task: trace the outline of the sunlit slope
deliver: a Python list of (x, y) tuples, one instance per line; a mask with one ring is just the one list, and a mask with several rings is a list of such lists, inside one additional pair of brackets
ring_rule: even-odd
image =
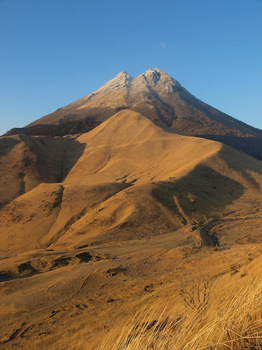
[(188, 232), (207, 220), (232, 212), (248, 215), (259, 210), (258, 205), (261, 196), (262, 170), (261, 162), (220, 143), (179, 134), (170, 129), (158, 127), (141, 114), (125, 109), (113, 116), (87, 134), (83, 134), (76, 139), (67, 143), (66, 156), (62, 158), (66, 176), (59, 183), (39, 185), (2, 208), (0, 226), (2, 254), (9, 250), (21, 251), (43, 247), (77, 247), (96, 243), (125, 240), (166, 233), (182, 228)]
[(65, 187), (61, 184), (48, 184), (44, 183), (39, 185), (27, 193), (14, 200), (0, 210), (1, 217), (0, 226), (0, 246), (1, 244), (0, 252), (2, 257), (7, 253), (16, 254), (23, 251), (49, 246), (52, 242), (56, 242), (71, 225), (78, 220), (91, 209), (119, 191), (126, 185), (122, 184), (104, 184), (96, 186), (82, 186), (74, 185)]
[(153, 124), (149, 119), (138, 113), (129, 110), (125, 110), (118, 113), (90, 132), (78, 137), (77, 141), (86, 145), (83, 154), (75, 165), (71, 170), (65, 180), (66, 183), (84, 181), (95, 183), (106, 181), (124, 181), (128, 183), (140, 183), (162, 181), (167, 180), (172, 177), (178, 178), (187, 173), (198, 164), (219, 151), (223, 145), (219, 143), (198, 138), (188, 137), (173, 131), (172, 129), (163, 129)]

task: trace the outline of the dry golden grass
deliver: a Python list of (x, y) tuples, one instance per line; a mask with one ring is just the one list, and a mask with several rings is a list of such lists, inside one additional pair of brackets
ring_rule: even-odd
[(154, 305), (144, 309), (137, 313), (133, 319), (120, 330), (115, 328), (108, 337), (101, 345), (100, 350), (135, 350), (146, 349), (150, 350), (197, 349), (215, 350), (230, 349), (234, 350), (247, 349), (262, 349), (262, 282), (261, 278), (253, 278), (248, 279), (245, 285), (232, 297), (225, 297), (223, 301), (220, 297), (216, 304), (206, 302), (205, 297), (202, 297), (202, 302), (195, 308), (193, 299), (188, 298), (189, 305), (192, 302), (192, 308), (185, 314), (177, 318), (176, 308), (177, 306), (175, 302), (171, 300), (163, 307)]
[[(102, 242), (108, 242), (152, 236), (186, 228), (188, 232), (193, 228), (208, 220), (233, 213), (234, 217), (260, 216), (262, 197), (262, 173), (261, 162), (235, 150), (213, 141), (183, 135), (170, 129), (157, 126), (141, 114), (127, 110), (122, 110), (91, 131), (78, 137), (55, 138), (22, 136), (16, 136), (0, 138), (0, 194), (0, 256), (5, 257), (15, 253), (46, 247), (75, 247)], [(236, 234), (235, 239), (250, 242), (256, 241), (247, 228), (244, 238)], [(231, 236), (225, 243), (230, 244)]]

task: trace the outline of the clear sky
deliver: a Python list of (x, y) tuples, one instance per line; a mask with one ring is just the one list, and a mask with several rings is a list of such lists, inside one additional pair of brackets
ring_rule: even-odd
[(196, 97), (230, 115), (262, 130), (262, 0), (95, 0), (0, 0), (0, 135), (11, 128), (24, 126), (32, 121), (92, 92), (123, 70), (134, 76), (142, 73), (147, 69), (157, 67), (174, 77)]

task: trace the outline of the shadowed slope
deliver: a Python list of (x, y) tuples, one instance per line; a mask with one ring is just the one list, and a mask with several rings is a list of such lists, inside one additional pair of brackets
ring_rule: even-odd
[(42, 182), (61, 182), (81, 155), (84, 148), (84, 145), (69, 137), (62, 138), (40, 137), (32, 137), (25, 135), (16, 135), (18, 136), (4, 137), (0, 137), (0, 206), (7, 203), (18, 196), (27, 192)]

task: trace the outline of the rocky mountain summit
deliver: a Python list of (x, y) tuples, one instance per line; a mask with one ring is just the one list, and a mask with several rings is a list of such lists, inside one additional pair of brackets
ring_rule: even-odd
[(121, 72), (114, 78), (92, 93), (35, 121), (23, 128), (16, 128), (9, 131), (7, 135), (22, 133), (32, 135), (59, 136), (88, 132), (105, 120), (121, 110), (128, 109), (140, 113), (153, 121), (156, 125), (165, 126), (190, 135), (202, 137), (218, 141), (237, 148), (257, 158), (262, 160), (262, 131), (254, 128), (227, 115), (199, 100), (185, 89), (178, 81), (159, 69), (155, 67), (134, 78), (125, 72)]

